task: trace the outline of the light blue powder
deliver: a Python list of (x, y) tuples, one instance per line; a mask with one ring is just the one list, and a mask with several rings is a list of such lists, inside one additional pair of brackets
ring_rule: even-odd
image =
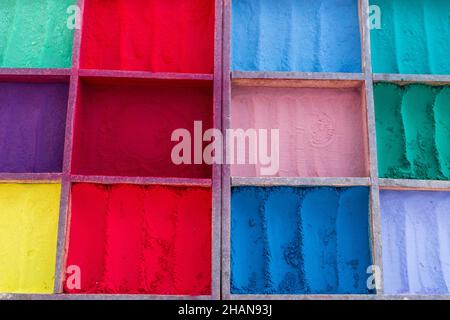
[(382, 247), (384, 286), (385, 294), (449, 294), (450, 290), (450, 192), (397, 191), (383, 190), (380, 195), (381, 224), (382, 228)]
[(357, 0), (254, 0), (232, 0), (232, 69), (243, 71), (290, 71), (313, 72), (361, 72), (361, 47)]

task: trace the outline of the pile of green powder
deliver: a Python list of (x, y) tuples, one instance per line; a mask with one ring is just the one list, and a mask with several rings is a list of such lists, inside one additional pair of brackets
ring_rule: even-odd
[(75, 0), (0, 0), (0, 67), (5, 68), (70, 68), (72, 64), (72, 47), (74, 30), (70, 22), (74, 13), (71, 7), (75, 4)]
[(375, 101), (379, 175), (382, 178), (450, 180), (450, 86), (430, 86), (419, 84), (414, 84), (403, 86), (385, 83), (379, 83), (374, 85), (374, 95)]

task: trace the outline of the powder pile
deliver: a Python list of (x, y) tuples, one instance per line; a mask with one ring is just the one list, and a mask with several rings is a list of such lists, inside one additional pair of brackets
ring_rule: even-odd
[(110, 186), (87, 184), (75, 184), (72, 188), (72, 199), (69, 246), (67, 266), (77, 265), (81, 272), (81, 290), (65, 287), (65, 292), (78, 293), (150, 294), (211, 295), (211, 213), (212, 203), (211, 192), (209, 188), (121, 185)]
[(86, 2), (83, 41), (81, 55), (81, 64), (83, 68), (94, 69), (138, 70), (161, 72), (213, 73), (214, 65), (214, 44), (215, 0), (172, 0), (168, 1), (154, 0), (91, 0)]
[(0, 292), (13, 293), (52, 293), (54, 288), (54, 280), (57, 236), (59, 205), (61, 185), (57, 184), (0, 184)]
[(232, 69), (246, 71), (292, 71), (315, 72), (361, 72), (361, 52), (360, 31), (358, 13), (358, 2), (354, 0), (276, 0), (232, 0)]
[(68, 28), (67, 22), (71, 20), (67, 10), (70, 6), (75, 4), (76, 0), (0, 0), (0, 67), (7, 68), (70, 68), (72, 64), (72, 56), (73, 30)]
[(382, 226), (384, 289), (386, 294), (449, 294), (450, 290), (450, 192), (394, 191), (383, 190), (380, 195), (381, 222)]
[(369, 191), (366, 187), (341, 188), (242, 187), (234, 187), (232, 193), (231, 218), (231, 291), (235, 294), (361, 294), (369, 293), (366, 284), (367, 277), (366, 270), (371, 264), (369, 244), (369, 202)]
[(450, 74), (450, 25), (449, 20), (450, 0), (370, 0), (370, 5), (377, 5), (381, 12), (381, 29), (371, 29), (371, 42), (373, 71), (377, 73), (427, 74)]
[(376, 119), (379, 171), (379, 176), (385, 178), (397, 178), (446, 180), (450, 179), (450, 86), (435, 87), (418, 84), (410, 85), (404, 87), (385, 83), (380, 83), (374, 85), (374, 94), (376, 113)]
[(80, 93), (80, 104), (77, 109), (74, 138), (73, 172), (77, 174), (119, 176), (137, 176), (203, 178), (211, 178), (211, 166), (206, 165), (174, 164), (171, 158), (172, 149), (178, 142), (171, 142), (172, 133), (177, 129), (187, 129), (191, 134), (191, 150), (194, 150), (194, 121), (201, 121), (205, 130), (212, 128), (213, 94), (211, 86), (193, 86), (181, 84), (167, 83), (138, 84), (118, 83), (113, 84), (82, 82)]
[(13, 173), (54, 173), (62, 171), (63, 154), (68, 94), (68, 85), (56, 83), (52, 84), (28, 83), (0, 83), (0, 172)]
[[(233, 129), (279, 129), (280, 138), (279, 142), (280, 162), (278, 176), (323, 177), (363, 177), (368, 176), (368, 161), (366, 141), (367, 133), (366, 122), (361, 103), (361, 92), (357, 89), (283, 88), (254, 87), (235, 86), (232, 90), (231, 125)], [(246, 164), (237, 164), (232, 166), (232, 176), (260, 176), (261, 162), (256, 165)], [(248, 155), (249, 147), (247, 142), (246, 150)]]

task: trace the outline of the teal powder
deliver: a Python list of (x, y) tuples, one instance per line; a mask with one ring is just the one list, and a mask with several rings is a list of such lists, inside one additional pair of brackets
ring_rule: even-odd
[(381, 29), (371, 29), (371, 43), (373, 72), (379, 73), (424, 74), (450, 74), (450, 0), (370, 0), (370, 5), (377, 5), (381, 11)]
[(0, 67), (5, 68), (70, 68), (72, 65), (72, 47), (74, 30), (68, 27), (67, 22), (73, 13), (67, 13), (67, 9), (77, 1), (73, 0), (0, 0)]
[(254, 0), (232, 0), (232, 69), (243, 71), (292, 71), (315, 72), (361, 72), (361, 47), (357, 0)]
[(367, 294), (373, 292), (366, 287), (367, 276), (366, 271), (371, 264), (369, 229), (369, 190), (365, 187), (339, 188), (325, 187), (315, 188), (273, 187), (234, 187), (232, 191), (231, 212), (231, 290), (233, 294)]

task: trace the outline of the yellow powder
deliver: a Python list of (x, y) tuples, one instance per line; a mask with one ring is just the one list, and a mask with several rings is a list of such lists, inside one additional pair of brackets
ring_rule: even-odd
[(60, 184), (0, 184), (0, 292), (7, 293), (53, 293), (56, 253), (58, 216), (61, 188)]

